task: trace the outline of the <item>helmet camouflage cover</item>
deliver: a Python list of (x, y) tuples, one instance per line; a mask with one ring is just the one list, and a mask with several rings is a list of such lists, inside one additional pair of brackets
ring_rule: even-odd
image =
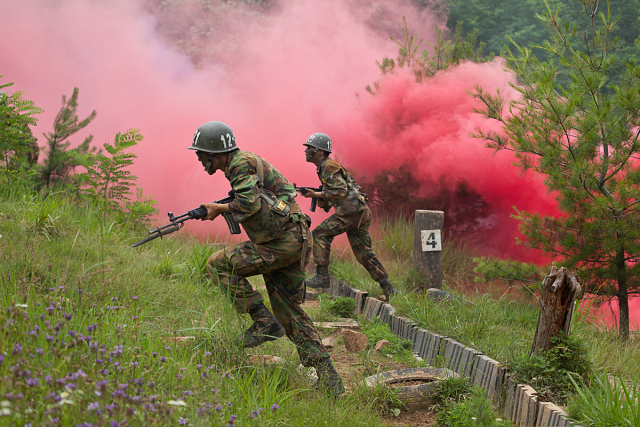
[(223, 153), (232, 151), (238, 148), (236, 144), (235, 137), (231, 128), (224, 123), (217, 121), (209, 121), (198, 128), (194, 135), (192, 144), (188, 149), (212, 153)]
[(332, 146), (331, 140), (329, 136), (323, 133), (313, 133), (309, 138), (303, 145), (312, 147), (331, 153), (331, 144)]

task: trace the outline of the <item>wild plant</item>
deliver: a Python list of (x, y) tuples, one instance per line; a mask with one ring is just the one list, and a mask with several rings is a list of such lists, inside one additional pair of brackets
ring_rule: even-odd
[[(24, 99), (22, 92), (18, 91), (11, 94), (0, 91), (0, 158), (4, 171), (4, 180), (9, 184), (14, 183), (16, 178), (20, 179), (20, 176), (13, 175), (9, 172), (19, 169), (21, 165), (37, 162), (37, 154), (33, 151), (37, 149), (37, 144), (29, 127), (37, 124), (37, 114), (41, 114), (43, 110), (35, 105), (33, 101)], [(0, 90), (9, 87), (14, 83), (0, 84)]]
[(568, 377), (576, 393), (569, 399), (568, 408), (569, 416), (579, 424), (601, 426), (640, 427), (640, 410), (638, 404), (638, 398), (640, 394), (640, 381), (636, 378), (631, 381), (627, 381), (601, 373), (588, 378), (580, 378)]
[(456, 427), (482, 426), (483, 427), (505, 427), (513, 425), (508, 421), (502, 419), (499, 415), (489, 399), (485, 390), (479, 387), (474, 387), (461, 396), (457, 396), (458, 402), (452, 401), (443, 405), (442, 409), (438, 411), (436, 415), (437, 425)]
[(329, 304), (327, 308), (328, 312), (339, 318), (355, 318), (355, 313), (356, 303), (353, 298), (342, 297), (338, 297), (333, 300), (329, 302)]
[(26, 204), (24, 211), (24, 218), (27, 225), (32, 232), (38, 233), (44, 235), (50, 241), (52, 236), (60, 233), (63, 222), (61, 219), (63, 215), (61, 211), (61, 206), (65, 203), (65, 199), (58, 193), (53, 193), (48, 195), (38, 195), (31, 198)]
[(592, 363), (589, 357), (585, 346), (581, 339), (574, 336), (552, 338), (553, 348), (547, 352), (539, 355), (515, 357), (510, 366), (513, 370), (515, 377), (519, 382), (530, 384), (541, 398), (550, 401), (564, 403), (573, 391), (572, 380), (574, 376), (585, 380), (592, 372)]

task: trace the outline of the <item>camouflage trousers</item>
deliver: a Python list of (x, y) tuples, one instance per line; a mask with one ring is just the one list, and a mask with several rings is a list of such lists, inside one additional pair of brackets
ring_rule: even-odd
[(368, 230), (371, 223), (371, 210), (366, 206), (364, 210), (347, 216), (339, 216), (334, 214), (325, 220), (314, 229), (312, 234), (314, 239), (313, 252), (315, 264), (321, 266), (328, 266), (330, 262), (330, 255), (331, 245), (334, 237), (346, 232), (352, 250), (357, 260), (367, 271), (375, 282), (388, 277), (387, 273), (375, 254), (372, 249), (371, 238)]
[(284, 328), (288, 337), (296, 346), (301, 361), (304, 366), (312, 366), (318, 359), (329, 357), (329, 353), (322, 343), (320, 336), (309, 317), (300, 305), (303, 300), (305, 287), (304, 282), (305, 276), (301, 259), (303, 248), (303, 235), (307, 237), (308, 243), (305, 255), (305, 264), (309, 261), (313, 238), (306, 226), (304, 228), (298, 223), (288, 222), (281, 236), (274, 240), (261, 244), (255, 244), (249, 241), (243, 242), (214, 253), (208, 260), (207, 269), (212, 279), (229, 299), (239, 313), (246, 313), (264, 301), (261, 293), (253, 289), (246, 277), (262, 274), (265, 282), (273, 313)]

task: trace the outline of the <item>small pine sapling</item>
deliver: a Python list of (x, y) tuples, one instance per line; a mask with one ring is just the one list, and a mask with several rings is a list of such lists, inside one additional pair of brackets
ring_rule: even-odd
[(137, 177), (126, 169), (132, 165), (137, 156), (133, 153), (126, 152), (127, 149), (134, 146), (144, 138), (140, 133), (139, 129), (129, 129), (125, 132), (116, 134), (113, 145), (105, 142), (103, 146), (107, 154), (101, 152), (94, 155), (95, 162), (88, 166), (85, 192), (94, 198), (106, 212), (114, 213), (124, 221), (143, 221), (156, 212), (156, 201), (148, 196), (144, 197), (141, 188), (136, 188), (136, 200), (130, 200)]
[(79, 89), (75, 87), (72, 96), (67, 100), (66, 96), (62, 95), (62, 106), (55, 118), (52, 132), (45, 132), (44, 135), (47, 140), (46, 155), (40, 174), (42, 185), (46, 187), (52, 187), (59, 184), (69, 183), (70, 174), (79, 166), (88, 167), (92, 160), (92, 154), (96, 149), (89, 146), (94, 136), (90, 135), (78, 146), (72, 149), (69, 148), (71, 143), (68, 138), (85, 128), (97, 115), (95, 109), (85, 120), (79, 120), (77, 113)]

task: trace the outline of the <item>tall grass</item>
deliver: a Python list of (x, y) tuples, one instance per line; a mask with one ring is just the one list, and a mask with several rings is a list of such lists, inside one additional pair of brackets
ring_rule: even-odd
[(305, 370), (301, 371), (295, 348), (288, 340), (277, 340), (255, 350), (285, 357), (286, 363), (275, 369), (247, 363), (247, 355), (232, 342), (243, 331), (249, 319), (238, 315), (219, 290), (211, 287), (203, 274), (208, 256), (217, 249), (208, 242), (199, 243), (180, 237), (158, 240), (133, 249), (128, 246), (145, 234), (110, 221), (92, 204), (54, 196), (44, 197), (23, 190), (5, 191), (10, 199), (0, 197), (0, 359), (0, 395), (0, 425), (204, 425), (313, 425), (324, 426), (381, 425), (378, 405), (355, 401), (348, 396), (334, 400), (312, 390)]
[(570, 417), (582, 424), (587, 426), (622, 427), (640, 427), (640, 408), (638, 404), (638, 398), (640, 391), (640, 378), (636, 377), (633, 381), (623, 381), (614, 377), (609, 377), (605, 374), (594, 375), (590, 385), (581, 380), (572, 380), (576, 393), (569, 403), (568, 410)]

